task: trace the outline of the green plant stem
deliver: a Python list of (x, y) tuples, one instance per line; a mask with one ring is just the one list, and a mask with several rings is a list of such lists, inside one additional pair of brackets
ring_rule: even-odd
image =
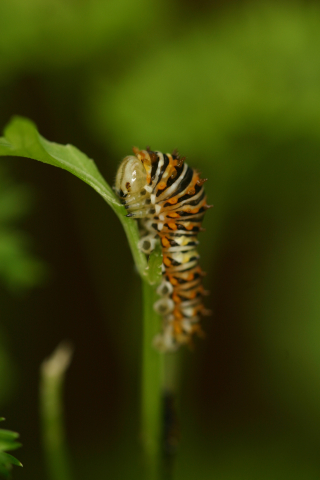
[(51, 480), (71, 480), (72, 476), (71, 471), (66, 444), (65, 433), (63, 418), (63, 404), (62, 400), (63, 384), (66, 370), (71, 360), (72, 353), (72, 349), (69, 344), (61, 343), (49, 358), (42, 363), (41, 368), (40, 395), (40, 405), (43, 443), (44, 447), (47, 466), (48, 475)]
[(147, 262), (145, 254), (138, 248), (138, 244), (140, 237), (137, 222), (138, 221), (128, 218), (125, 216), (127, 212), (123, 206), (115, 206), (114, 210), (116, 213), (123, 227), (128, 240), (129, 245), (132, 253), (135, 264), (141, 277), (144, 278), (146, 275)]
[(163, 355), (156, 351), (152, 344), (154, 336), (160, 331), (160, 319), (153, 309), (153, 305), (157, 297), (154, 287), (143, 281), (143, 288), (144, 315), (143, 326), (142, 374), (142, 438), (144, 451), (146, 478), (148, 480), (158, 480), (160, 477), (161, 461), (162, 419), (162, 391), (163, 369)]

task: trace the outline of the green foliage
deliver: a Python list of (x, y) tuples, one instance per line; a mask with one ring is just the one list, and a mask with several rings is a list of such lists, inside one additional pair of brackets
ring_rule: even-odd
[(14, 292), (23, 290), (40, 284), (43, 280), (45, 273), (45, 268), (43, 263), (31, 254), (31, 239), (23, 232), (18, 230), (16, 224), (24, 218), (29, 211), (32, 203), (32, 198), (30, 189), (24, 185), (15, 183), (6, 168), (2, 164), (0, 167), (0, 277), (2, 281), (8, 289)]
[[(20, 448), (21, 444), (15, 440), (19, 437), (19, 434), (8, 430), (0, 429), (0, 476), (5, 479), (9, 479), (12, 465), (23, 466), (15, 457), (5, 452), (13, 450)], [(0, 418), (0, 422), (4, 420), (4, 418)]]
[[(142, 0), (135, 2), (128, 0), (95, 0), (88, 2), (75, 2), (71, 0), (60, 1), (48, 0), (44, 3), (38, 0), (34, 0), (26, 3), (22, 0), (5, 1), (0, 3), (0, 29), (2, 33), (0, 43), (2, 67), (0, 77), (0, 81), (24, 67), (34, 71), (40, 71), (45, 67), (49, 69), (75, 66), (94, 55), (99, 58), (99, 50), (103, 47), (112, 50), (117, 43), (121, 43), (124, 34), (131, 35), (135, 39), (138, 35), (136, 26), (139, 21), (146, 25), (157, 17), (163, 8), (162, 2), (155, 0)], [(146, 26), (139, 34), (145, 34)]]
[(112, 144), (120, 152), (124, 143), (142, 145), (147, 144), (170, 151), (174, 146), (183, 147), (183, 153), (199, 159), (206, 168), (220, 168), (231, 174), (230, 168), (249, 168), (249, 161), (239, 164), (234, 154), (225, 164), (219, 164), (219, 156), (214, 162), (210, 160), (226, 150), (235, 137), (262, 130), (275, 139), (291, 138), (292, 134), (304, 135), (318, 138), (320, 90), (318, 79), (319, 70), (318, 53), (320, 45), (320, 10), (318, 5), (311, 5), (303, 9), (295, 2), (289, 7), (280, 3), (260, 3), (233, 8), (218, 17), (214, 11), (199, 22), (190, 22), (188, 29), (177, 25), (177, 30), (183, 30), (173, 40), (169, 35), (155, 42), (152, 51), (144, 51), (131, 69), (130, 74), (114, 79), (102, 75), (92, 87), (94, 95), (89, 104), (93, 111), (88, 120), (103, 140), (106, 127), (111, 134), (105, 141)]

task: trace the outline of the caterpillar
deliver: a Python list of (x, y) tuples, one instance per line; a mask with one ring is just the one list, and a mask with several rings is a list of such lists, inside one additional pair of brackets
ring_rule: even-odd
[(202, 285), (201, 278), (204, 274), (199, 265), (199, 260), (197, 235), (202, 229), (201, 224), (205, 211), (212, 206), (207, 204), (203, 185), (207, 179), (200, 179), (199, 173), (185, 163), (185, 157), (181, 157), (176, 150), (171, 154), (165, 154), (158, 151), (151, 151), (149, 147), (144, 151), (134, 147), (133, 151), (135, 155), (125, 157), (118, 170), (115, 183), (115, 190), (128, 212), (127, 217), (138, 219), (141, 238), (138, 247), (148, 256), (155, 247), (156, 243), (160, 241), (163, 256), (162, 271), (162, 281), (157, 290), (160, 299), (155, 302), (154, 308), (163, 318), (162, 332), (155, 337), (154, 346), (161, 351), (174, 351), (182, 344), (190, 343), (194, 334), (203, 334), (199, 323), (200, 317), (209, 313), (203, 305), (203, 297), (206, 293)]

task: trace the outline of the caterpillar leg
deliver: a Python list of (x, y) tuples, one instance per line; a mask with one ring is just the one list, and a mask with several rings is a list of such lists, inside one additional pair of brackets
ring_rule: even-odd
[(158, 238), (153, 234), (147, 234), (141, 238), (138, 244), (139, 249), (144, 253), (148, 255), (150, 255), (155, 248)]

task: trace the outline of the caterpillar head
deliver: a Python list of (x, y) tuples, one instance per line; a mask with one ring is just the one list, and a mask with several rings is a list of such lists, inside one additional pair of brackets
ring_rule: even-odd
[(117, 192), (119, 196), (125, 197), (129, 194), (134, 195), (140, 192), (145, 186), (147, 182), (147, 176), (146, 171), (142, 162), (135, 156), (127, 156), (121, 163), (116, 176), (115, 187)]

